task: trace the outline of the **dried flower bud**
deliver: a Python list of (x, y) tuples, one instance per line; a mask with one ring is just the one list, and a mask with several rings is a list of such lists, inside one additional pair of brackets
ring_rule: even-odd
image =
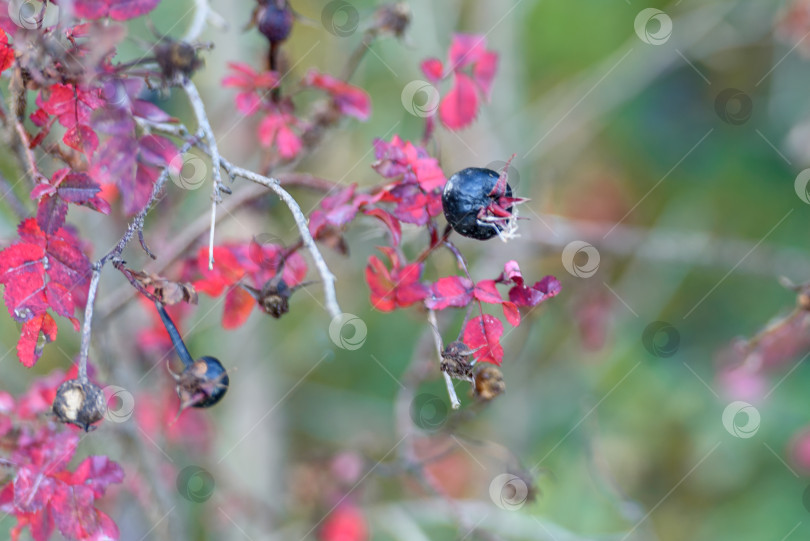
[(386, 32), (392, 34), (397, 38), (401, 38), (411, 22), (411, 15), (410, 8), (406, 2), (398, 2), (391, 4), (386, 4), (377, 9), (374, 16), (375, 22), (375, 27), (381, 32)]
[(58, 388), (52, 407), (53, 412), (61, 422), (73, 424), (87, 431), (91, 431), (91, 425), (101, 420), (104, 416), (106, 405), (103, 392), (98, 386), (88, 381), (83, 383), (77, 379), (64, 381)]
[(473, 382), (472, 371), (472, 365), (468, 357), (475, 351), (468, 348), (462, 341), (453, 341), (448, 344), (442, 352), (441, 356), (442, 358), (440, 366), (442, 371), (447, 373), (452, 377)]
[(474, 381), (474, 393), (477, 398), (484, 401), (490, 401), (505, 392), (506, 388), (502, 372), (495, 365), (488, 364), (481, 364), (476, 371)]

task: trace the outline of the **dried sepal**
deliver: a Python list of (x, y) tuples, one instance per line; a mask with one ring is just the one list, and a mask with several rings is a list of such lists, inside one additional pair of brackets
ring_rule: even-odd
[(52, 407), (52, 411), (61, 422), (78, 426), (88, 432), (96, 427), (90, 426), (103, 419), (106, 409), (105, 397), (101, 389), (96, 385), (88, 381), (83, 382), (77, 379), (71, 379), (62, 383), (57, 390)]

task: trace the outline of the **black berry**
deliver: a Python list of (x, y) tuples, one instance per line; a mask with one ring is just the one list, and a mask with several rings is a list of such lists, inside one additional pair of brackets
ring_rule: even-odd
[(105, 398), (101, 389), (96, 385), (88, 381), (82, 382), (76, 378), (62, 383), (57, 390), (52, 407), (53, 412), (61, 422), (73, 424), (87, 431), (91, 431), (91, 426), (102, 419), (106, 410)]
[(226, 393), (229, 385), (229, 378), (226, 371), (218, 359), (208, 356), (204, 356), (187, 366), (180, 375), (175, 376), (177, 384), (176, 390), (181, 401), (181, 410), (186, 407), (205, 408), (211, 407), (220, 401)]
[(204, 356), (197, 360), (193, 360), (175, 325), (161, 303), (155, 302), (156, 307), (169, 334), (176, 352), (183, 363), (185, 369), (179, 374), (172, 374), (176, 382), (176, 391), (181, 401), (180, 411), (189, 407), (206, 408), (212, 406), (219, 402), (227, 391), (229, 384), (229, 378), (225, 369), (218, 359), (208, 356)]
[(260, 6), (256, 14), (256, 21), (259, 31), (272, 43), (278, 43), (286, 40), (292, 29), (294, 19), (294, 15), (287, 1), (288, 0), (260, 0)]
[(500, 174), (490, 169), (480, 168), (467, 168), (452, 175), (445, 186), (442, 196), (443, 209), (447, 221), (455, 231), (464, 236), (481, 240), (486, 240), (498, 235), (512, 227), (512, 188), (505, 182), (505, 188), (497, 189)]

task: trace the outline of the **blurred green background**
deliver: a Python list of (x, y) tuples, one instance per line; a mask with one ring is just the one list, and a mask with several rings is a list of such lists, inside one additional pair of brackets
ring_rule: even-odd
[[(211, 500), (196, 505), (179, 498), (167, 521), (185, 524), (194, 539), (300, 539), (330, 507), (317, 498), (335, 488), (313, 472), (338, 453), (353, 452), (366, 461), (347, 500), (363, 510), (373, 540), (488, 539), (475, 525), (502, 539), (680, 541), (783, 541), (809, 538), (808, 476), (790, 451), (792, 439), (810, 423), (807, 400), (810, 370), (794, 356), (763, 371), (764, 393), (739, 397), (718, 379), (718, 355), (735, 337), (755, 335), (774, 315), (791, 310), (796, 294), (777, 283), (781, 275), (800, 283), (810, 278), (806, 245), (810, 209), (793, 188), (797, 174), (810, 164), (807, 85), (810, 80), (810, 42), (797, 44), (810, 25), (792, 38), (776, 35), (789, 4), (754, 0), (652, 2), (591, 0), (541, 1), (411, 0), (412, 23), (403, 42), (388, 38), (372, 45), (352, 82), (371, 93), (374, 113), (368, 123), (346, 122), (295, 170), (366, 187), (381, 180), (371, 168), (373, 138), (421, 139), (424, 121), (402, 107), (402, 88), (422, 76), (418, 63), (431, 55), (444, 60), (453, 32), (485, 34), (488, 47), (501, 55), (491, 99), (472, 128), (453, 134), (439, 128), (436, 148), (444, 173), (515, 157), (519, 195), (532, 198), (522, 209), (521, 237), (506, 244), (458, 239), (475, 279), (495, 277), (507, 259), (516, 259), (530, 281), (552, 273), (562, 281), (563, 293), (527, 316), (523, 325), (504, 339), (507, 393), (479, 412), (462, 383), (462, 417), (447, 419), (455, 431), (412, 436), (449, 453), (438, 465), (446, 489), (459, 499), (456, 510), (405, 475), (388, 472), (399, 439), (395, 398), (413, 358), (436, 353), (418, 345), (427, 329), (424, 314), (412, 309), (386, 315), (370, 310), (362, 269), (384, 235), (375, 222), (359, 220), (349, 232), (350, 258), (328, 253), (343, 310), (358, 315), (368, 327), (363, 347), (350, 352), (333, 346), (318, 285), (294, 296), (290, 314), (277, 321), (255, 312), (244, 327), (227, 333), (219, 324), (222, 300), (201, 296), (189, 340), (190, 350), (215, 355), (235, 370), (227, 399), (211, 413), (214, 445), (206, 452), (159, 440), (156, 458), (177, 468), (196, 463), (211, 472), (217, 483)], [(242, 32), (254, 2), (217, 0), (211, 4), (230, 24), (227, 30), (209, 28), (202, 36), (216, 45), (195, 79), (205, 99), (225, 157), (247, 167), (258, 167), (255, 119), (237, 120), (231, 90), (220, 87), (228, 60), (262, 67), (266, 44), (256, 31)], [(301, 18), (284, 48), (295, 81), (312, 65), (337, 76), (378, 3), (352, 0), (361, 28), (345, 38), (326, 32), (320, 19), (326, 2), (292, 1)], [(260, 232), (295, 241), (287, 209), (273, 200), (244, 210), (217, 229), (218, 240), (246, 240)], [(2, 387), (18, 392), (28, 387), (33, 374), (66, 367), (78, 350), (77, 339), (60, 320), (60, 338), (31, 372), (9, 355), (2, 360)], [(139, 304), (103, 324), (112, 356), (100, 363), (128, 362), (138, 372), (151, 365), (136, 353), (135, 332), (149, 323)], [(187, 223), (208, 211), (208, 189), (173, 195), (176, 210), (159, 209), (160, 236), (148, 240), (156, 253)], [(539, 490), (537, 498), (513, 511), (499, 509), (489, 497), (490, 482), (516, 464), (529, 471)], [(761, 418), (751, 438), (737, 438), (722, 426), (723, 410), (736, 399), (753, 403)], [(590, 243), (599, 251), (599, 269), (589, 278), (575, 276), (564, 268), (562, 249), (575, 239)], [(103, 217), (72, 209), (70, 216), (101, 253), (121, 234)], [(645, 8), (659, 8), (672, 23), (672, 33), (659, 44), (644, 43), (633, 24)], [(680, 338), (672, 356), (655, 356), (643, 343), (644, 330), (655, 321), (668, 322)], [(192, 2), (164, 2), (151, 17), (160, 31), (179, 36)], [(150, 539), (149, 520), (136, 510), (112, 507), (125, 539)], [(128, 454), (103, 438), (114, 426), (84, 439), (82, 451)], [(463, 315), (440, 315), (444, 342), (456, 338)], [(442, 254), (427, 266), (429, 279), (454, 271), (450, 255)], [(437, 370), (417, 391), (448, 399)], [(187, 102), (177, 92), (168, 101), (171, 113), (191, 123)], [(2, 317), (2, 343), (11, 351), (19, 329)], [(102, 281), (100, 296), (125, 284), (110, 270)], [(141, 381), (145, 391), (166, 381), (160, 368)], [(296, 190), (306, 212), (319, 202), (315, 194)], [(126, 260), (149, 269), (147, 258), (133, 247)], [(14, 219), (2, 216), (3, 238), (13, 238)], [(650, 21), (640, 35), (661, 35), (660, 21)], [(121, 56), (136, 55), (138, 44), (127, 41)], [(417, 248), (424, 239), (405, 231), (405, 239)], [(154, 40), (139, 20), (133, 33)], [(723, 101), (727, 89), (738, 89), (736, 101)], [(467, 516), (467, 527), (459, 527), (455, 512)]]

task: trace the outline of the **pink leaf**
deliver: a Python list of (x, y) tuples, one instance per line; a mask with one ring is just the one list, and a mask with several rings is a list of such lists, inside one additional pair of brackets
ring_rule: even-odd
[(425, 300), (425, 305), (429, 308), (435, 310), (442, 310), (450, 306), (457, 307), (463, 307), (468, 305), (472, 301), (473, 295), (473, 285), (471, 281), (465, 277), (455, 276), (441, 278), (431, 285), (428, 297)]
[(454, 77), (455, 83), (452, 89), (443, 99), (439, 107), (439, 116), (442, 122), (448, 129), (455, 130), (461, 129), (471, 124), (477, 115), (478, 107), (478, 98), (475, 85), (471, 78), (466, 74), (457, 72)]
[(421, 69), (429, 81), (434, 84), (438, 83), (442, 79), (444, 68), (442, 62), (438, 59), (434, 58), (430, 58), (423, 61), (421, 65)]
[(89, 126), (81, 124), (76, 124), (65, 133), (63, 140), (67, 145), (87, 155), (88, 157), (94, 153), (98, 146), (99, 142), (98, 136)]

